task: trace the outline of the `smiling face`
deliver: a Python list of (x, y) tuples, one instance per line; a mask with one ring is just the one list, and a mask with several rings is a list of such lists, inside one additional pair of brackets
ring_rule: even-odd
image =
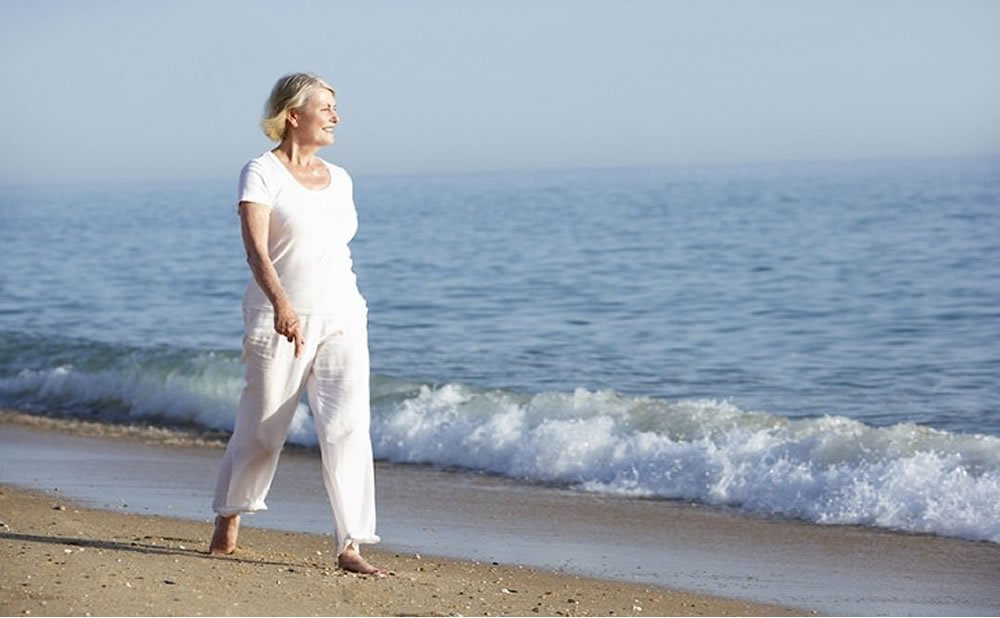
[(289, 134), (301, 145), (312, 145), (320, 147), (331, 145), (335, 141), (334, 128), (339, 122), (339, 117), (336, 110), (336, 102), (332, 92), (324, 88), (315, 88), (301, 107), (289, 112), (288, 123)]

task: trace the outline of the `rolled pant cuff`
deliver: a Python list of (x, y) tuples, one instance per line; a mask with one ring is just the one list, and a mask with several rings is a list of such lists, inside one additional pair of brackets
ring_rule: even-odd
[(347, 538), (344, 542), (340, 543), (337, 549), (336, 555), (338, 556), (344, 552), (349, 548), (352, 548), (356, 551), (360, 551), (360, 544), (377, 544), (382, 540), (376, 534), (369, 537), (360, 537), (356, 538), (352, 537)]
[(263, 504), (258, 505), (253, 505), (233, 507), (229, 506), (217, 506), (213, 505), (213, 512), (220, 516), (227, 517), (239, 514), (249, 514), (268, 510), (267, 506)]

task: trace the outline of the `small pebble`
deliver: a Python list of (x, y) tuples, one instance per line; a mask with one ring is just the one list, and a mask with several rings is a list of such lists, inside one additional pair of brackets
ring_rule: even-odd
[(65, 506), (60, 504), (53, 507), (53, 510), (63, 511), (67, 510)]

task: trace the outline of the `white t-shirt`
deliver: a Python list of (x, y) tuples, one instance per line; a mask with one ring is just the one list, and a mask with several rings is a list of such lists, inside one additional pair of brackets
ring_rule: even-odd
[[(246, 163), (240, 174), (239, 201), (256, 202), (270, 207), (268, 253), (282, 285), (294, 308), (299, 314), (322, 315), (345, 320), (361, 318), (367, 315), (367, 307), (358, 290), (348, 243), (355, 235), (358, 225), (357, 215), (353, 199), (353, 182), (344, 169), (324, 161), (331, 174), (330, 184), (325, 189), (311, 190), (301, 185), (274, 154), (269, 151)], [(273, 310), (272, 305), (252, 275), (242, 302), (245, 309)]]

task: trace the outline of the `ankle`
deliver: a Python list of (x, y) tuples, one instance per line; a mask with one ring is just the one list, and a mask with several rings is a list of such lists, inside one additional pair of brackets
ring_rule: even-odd
[(216, 526), (231, 526), (238, 525), (240, 520), (239, 514), (235, 514), (231, 515), (217, 515), (215, 520)]

